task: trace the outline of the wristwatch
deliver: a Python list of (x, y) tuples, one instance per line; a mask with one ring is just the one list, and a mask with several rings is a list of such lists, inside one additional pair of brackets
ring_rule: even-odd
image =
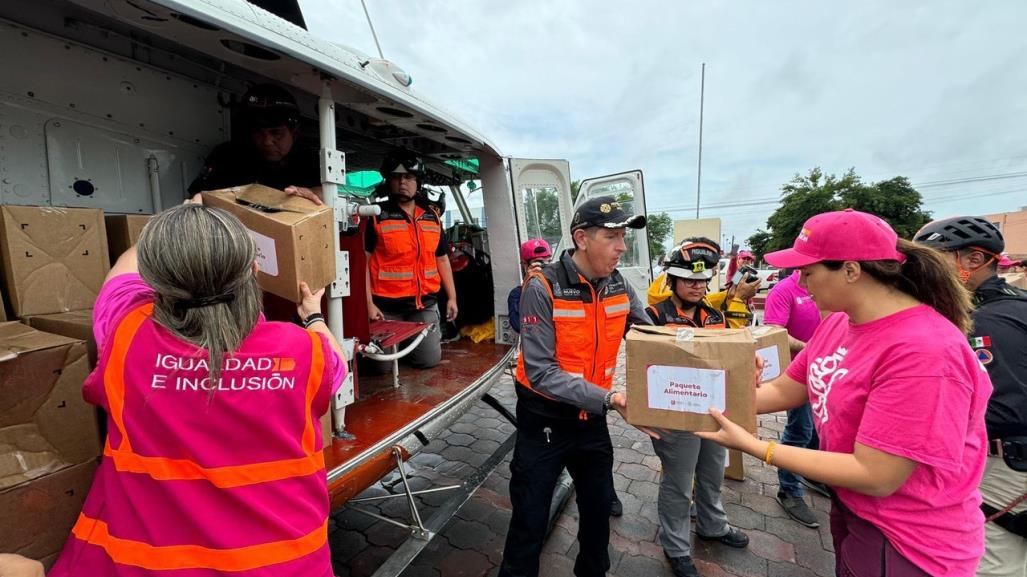
[(306, 317), (301, 321), (304, 328), (309, 328), (313, 324), (317, 322), (325, 322), (324, 316), (320, 313), (312, 313)]
[(603, 405), (603, 415), (607, 414), (611, 408), (612, 397), (615, 393), (614, 391), (610, 391), (604, 396)]

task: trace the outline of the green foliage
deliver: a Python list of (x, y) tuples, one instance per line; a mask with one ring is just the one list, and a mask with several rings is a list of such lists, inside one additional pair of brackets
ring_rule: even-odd
[(907, 178), (901, 176), (871, 184), (864, 183), (851, 168), (843, 176), (825, 175), (817, 166), (805, 175), (797, 175), (782, 187), (782, 203), (767, 220), (767, 230), (759, 230), (747, 240), (748, 244), (759, 260), (763, 254), (792, 246), (805, 221), (816, 214), (849, 208), (876, 214), (889, 223), (901, 237), (908, 238), (930, 220), (930, 213), (922, 210), (922, 197), (912, 186)]
[(666, 242), (672, 236), (673, 228), (673, 219), (665, 212), (661, 212), (648, 215), (646, 230), (648, 237), (650, 259), (655, 260), (667, 252)]
[(554, 249), (559, 241), (562, 234), (559, 210), (559, 198), (555, 189), (545, 188), (541, 189), (530, 189), (529, 193), (525, 195), (525, 215), (528, 238), (541, 238), (546, 240)]

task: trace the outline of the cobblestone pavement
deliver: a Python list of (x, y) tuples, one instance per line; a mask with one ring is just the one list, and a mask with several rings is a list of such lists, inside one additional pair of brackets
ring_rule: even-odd
[[(746, 455), (746, 481), (724, 480), (723, 496), (730, 523), (744, 530), (752, 540), (748, 548), (740, 550), (695, 539), (692, 554), (703, 577), (828, 577), (833, 574), (834, 560), (827, 514), (831, 503), (817, 494), (809, 498), (822, 526), (811, 530), (789, 519), (775, 500), (777, 481), (776, 469)], [(615, 456), (614, 483), (624, 507), (624, 516), (611, 519), (611, 575), (622, 577), (649, 577), (672, 576), (658, 540), (657, 496), (661, 465), (647, 437), (615, 415), (609, 421)], [(508, 456), (404, 573), (403, 577), (475, 577), (497, 574), (510, 515)], [(410, 461), (410, 481), (415, 490), (463, 482), (515, 429), (485, 403), (477, 403), (469, 412)], [(371, 518), (346, 507), (332, 515), (330, 542), (334, 567), (338, 577), (365, 577), (371, 575), (396, 547), (407, 538), (407, 530)], [(543, 549), (542, 577), (570, 576), (577, 551), (577, 509), (572, 496)], [(760, 416), (759, 431), (764, 438), (778, 438), (786, 420), (783, 414)], [(360, 496), (373, 496), (399, 492), (402, 486), (398, 474), (392, 474)], [(515, 398), (511, 379), (507, 375), (493, 387), (492, 394), (512, 410)], [(372, 508), (394, 518), (407, 519), (405, 499), (394, 499)], [(422, 518), (427, 518), (448, 498), (445, 492), (420, 496)]]

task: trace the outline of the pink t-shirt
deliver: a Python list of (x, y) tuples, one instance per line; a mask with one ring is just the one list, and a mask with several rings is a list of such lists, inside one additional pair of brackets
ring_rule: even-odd
[(984, 550), (984, 529), (978, 488), (987, 454), (984, 414), (992, 389), (986, 370), (975, 357), (965, 336), (951, 323), (927, 305), (920, 305), (865, 324), (851, 324), (844, 313), (835, 313), (824, 320), (808, 344), (787, 369), (788, 377), (807, 384), (821, 450), (852, 454), (856, 442), (918, 463), (913, 473), (893, 495), (877, 498), (838, 488), (838, 496), (855, 514), (877, 526), (900, 553), (932, 576), (973, 576)]
[(805, 342), (809, 341), (821, 320), (819, 310), (807, 291), (798, 283), (800, 272), (796, 270), (792, 275), (781, 281), (770, 290), (765, 303), (764, 323), (781, 326), (785, 328), (790, 336), (800, 341)]
[[(93, 317), (93, 331), (98, 350), (103, 350), (105, 341), (110, 337), (116, 325), (127, 312), (154, 299), (153, 291), (137, 273), (131, 273), (116, 276), (108, 280), (102, 288), (94, 304)], [(332, 349), (330, 357), (332, 369), (332, 395), (340, 387), (345, 376), (346, 365)], [(258, 322), (265, 322), (263, 313)]]

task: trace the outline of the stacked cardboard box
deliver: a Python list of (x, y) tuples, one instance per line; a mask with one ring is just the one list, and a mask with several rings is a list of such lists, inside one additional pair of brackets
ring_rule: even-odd
[(92, 309), (73, 311), (58, 314), (23, 317), (22, 321), (37, 330), (80, 340), (86, 343), (90, 368), (95, 367), (97, 358), (97, 348), (92, 329)]
[(121, 255), (129, 248), (135, 245), (143, 228), (152, 217), (151, 215), (124, 214), (120, 215), (105, 215), (106, 233), (108, 244), (110, 262), (112, 266)]
[(86, 346), (82, 341), (38, 331), (18, 322), (0, 323), (0, 508), (5, 519), (0, 525), (0, 551), (17, 553), (40, 560), (50, 560), (60, 550), (79, 512), (101, 452), (96, 411), (82, 400), (81, 386), (89, 371)]
[[(96, 348), (91, 329), (92, 307), (109, 268), (107, 227), (102, 211), (95, 209), (79, 209), (21, 206), (2, 206), (0, 210), (0, 236), (4, 244), (0, 252), (6, 289), (15, 316), (40, 330), (82, 340), (88, 344), (90, 363), (95, 364)], [(114, 230), (120, 233), (119, 224), (138, 226), (139, 217), (114, 217)]]
[(15, 317), (52, 314), (92, 308), (109, 267), (108, 251), (103, 214), (100, 209), (78, 209), (47, 207), (13, 206), (0, 206), (0, 259), (2, 259), (5, 287)]
[(0, 508), (6, 520), (0, 524), (0, 550), (38, 559), (49, 565), (60, 550), (80, 510), (95, 471), (101, 445), (97, 411), (83, 400), (81, 387), (96, 357), (91, 330), (91, 310), (110, 265), (104, 219), (101, 210), (19, 206), (0, 206), (0, 258), (5, 295), (14, 316), (36, 328), (13, 322), (0, 323)]

